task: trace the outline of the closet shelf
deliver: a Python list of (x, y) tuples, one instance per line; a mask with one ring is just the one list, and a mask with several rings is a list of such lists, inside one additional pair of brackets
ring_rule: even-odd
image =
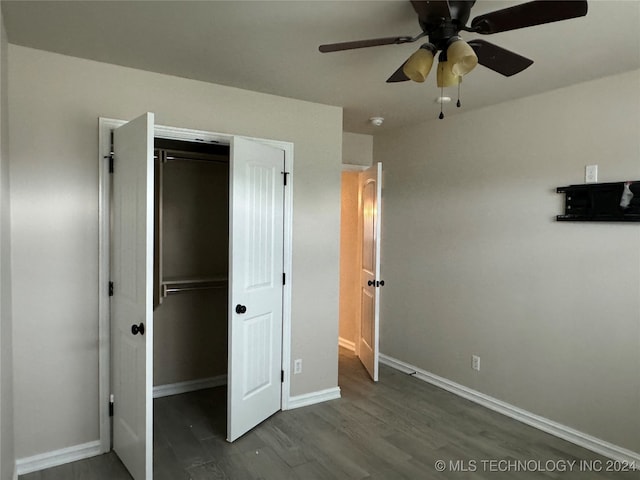
[(218, 276), (220, 277), (194, 278), (180, 278), (164, 279), (162, 282), (162, 296), (164, 297), (173, 294), (204, 290), (227, 288), (228, 282), (227, 277)]

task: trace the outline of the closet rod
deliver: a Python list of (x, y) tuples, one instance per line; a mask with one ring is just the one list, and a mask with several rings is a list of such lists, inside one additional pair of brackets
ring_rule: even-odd
[(171, 294), (212, 289), (217, 289), (226, 288), (228, 283), (226, 280), (217, 280), (213, 281), (203, 281), (183, 282), (185, 281), (177, 282), (162, 282), (162, 293), (164, 297)]
[(229, 162), (228, 158), (224, 157), (214, 158), (196, 158), (190, 157), (170, 156), (166, 156), (165, 159), (166, 162), (175, 161), (190, 161), (194, 162), (215, 163), (228, 164)]

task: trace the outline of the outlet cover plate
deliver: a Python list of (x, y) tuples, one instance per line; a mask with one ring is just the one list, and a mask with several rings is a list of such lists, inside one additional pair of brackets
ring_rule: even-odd
[(480, 357), (476, 355), (472, 355), (472, 369), (477, 370), (475, 371), (480, 371)]

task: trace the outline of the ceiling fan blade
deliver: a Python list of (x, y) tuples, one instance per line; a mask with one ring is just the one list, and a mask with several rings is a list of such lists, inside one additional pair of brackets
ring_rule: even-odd
[(444, 0), (411, 0), (412, 6), (418, 15), (420, 23), (425, 24), (431, 24), (434, 20), (444, 18), (451, 18), (448, 1)]
[(536, 0), (530, 2), (499, 10), (473, 18), (471, 25), (471, 30), (481, 34), (490, 34), (528, 27), (543, 24), (575, 18), (586, 15), (588, 9), (586, 0)]
[(468, 43), (475, 52), (478, 58), (478, 63), (507, 77), (517, 74), (527, 68), (534, 63), (532, 60), (493, 44), (479, 39), (468, 41)]
[(385, 81), (388, 83), (393, 83), (406, 81), (410, 80), (404, 73), (403, 69), (404, 65), (404, 63)]
[(416, 40), (419, 37), (409, 37), (405, 36), (403, 37), (391, 37), (372, 39), (337, 43), (322, 45), (319, 46), (319, 51), (324, 53), (369, 47), (394, 44), (410, 43)]

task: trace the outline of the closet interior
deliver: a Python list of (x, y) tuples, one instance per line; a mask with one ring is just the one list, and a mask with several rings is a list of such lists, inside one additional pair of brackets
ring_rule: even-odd
[(155, 138), (155, 154), (154, 313), (154, 397), (226, 383), (227, 363), (229, 229), (229, 145), (182, 141)]

